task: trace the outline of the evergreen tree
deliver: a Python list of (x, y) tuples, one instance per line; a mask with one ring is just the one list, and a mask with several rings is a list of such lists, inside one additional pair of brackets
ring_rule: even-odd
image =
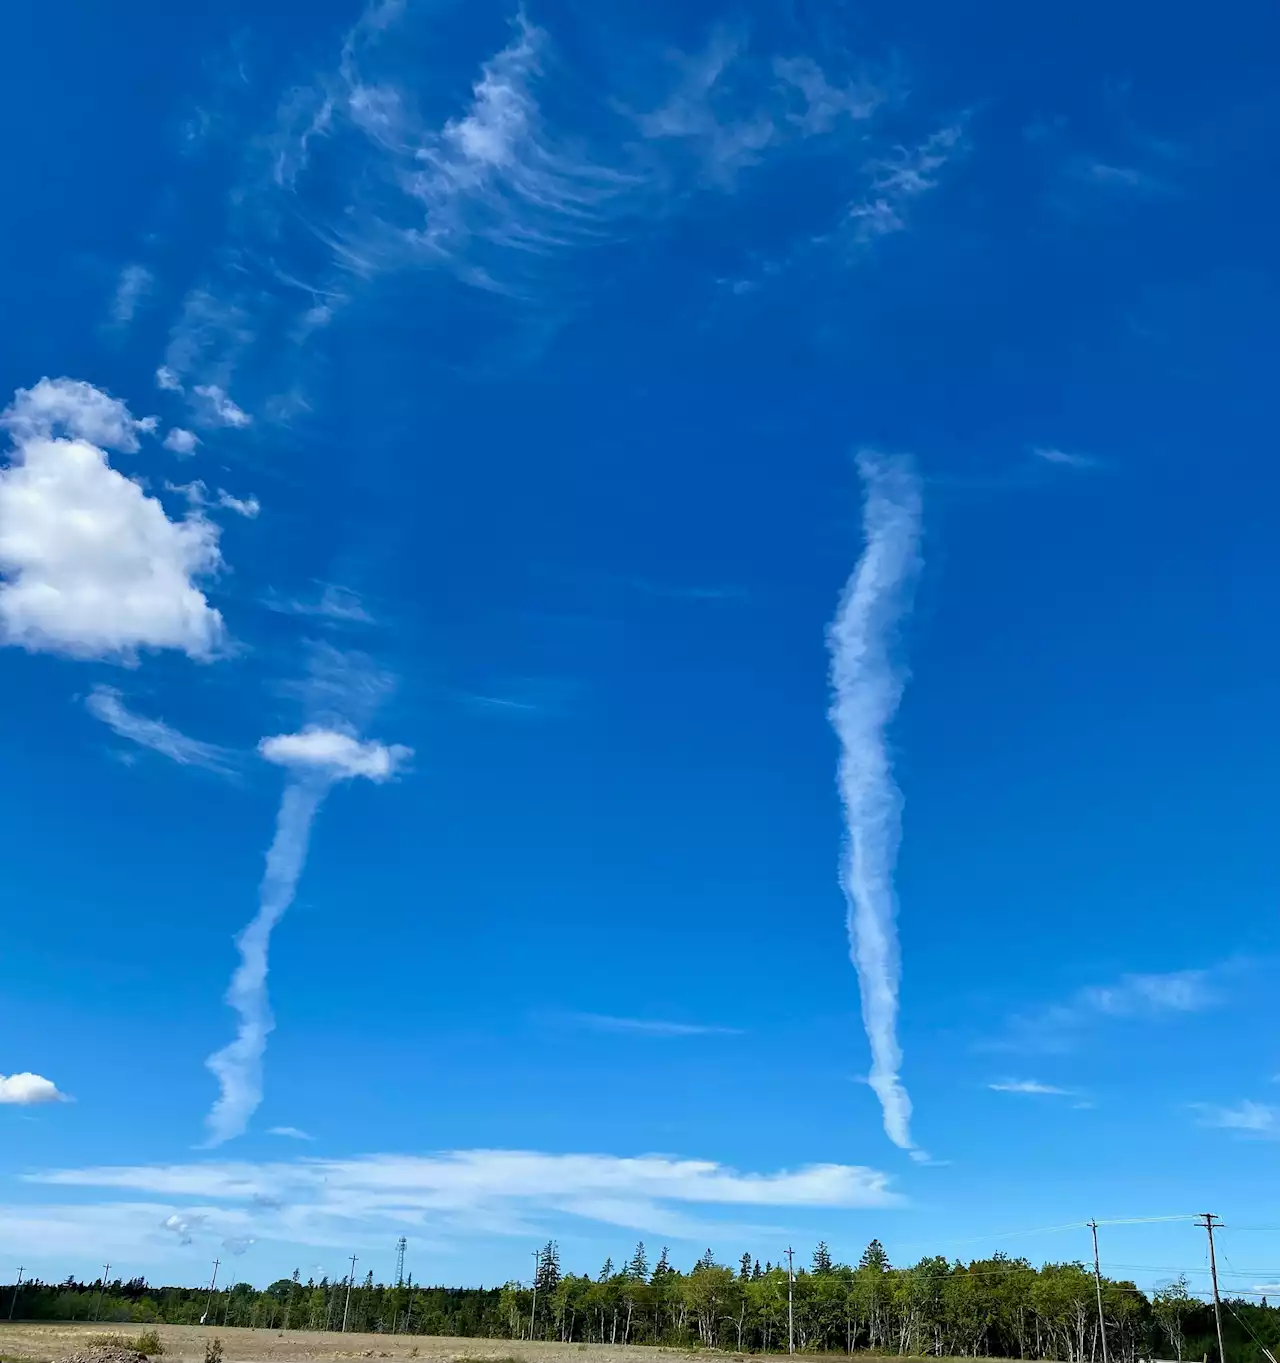
[(557, 1241), (549, 1240), (543, 1248), (538, 1258), (536, 1282), (538, 1295), (548, 1298), (558, 1285), (561, 1278), (560, 1260)]
[(764, 1275), (758, 1260), (757, 1258), (754, 1262), (751, 1274), (752, 1281), (760, 1280)]
[(649, 1275), (648, 1262), (644, 1242), (639, 1241), (632, 1257), (625, 1271), (627, 1277), (637, 1281), (646, 1281)]
[(859, 1268), (875, 1270), (879, 1272), (887, 1272), (890, 1268), (890, 1262), (888, 1256), (881, 1243), (878, 1239), (873, 1239), (864, 1251), (859, 1262)]
[(831, 1272), (833, 1268), (833, 1261), (828, 1247), (825, 1241), (819, 1241), (813, 1253), (811, 1271), (815, 1274), (826, 1274)]
[(600, 1270), (597, 1281), (601, 1283), (607, 1282), (614, 1276), (614, 1264), (611, 1257), (607, 1257)]
[(669, 1261), (669, 1251), (667, 1246), (663, 1246), (660, 1257), (653, 1270), (651, 1281), (656, 1284), (668, 1277), (674, 1272)]
[(703, 1271), (715, 1268), (716, 1264), (712, 1250), (708, 1248), (695, 1265), (693, 1272)]
[(740, 1260), (739, 1279), (744, 1282), (750, 1280), (752, 1273), (752, 1263), (751, 1256), (748, 1252), (744, 1252)]

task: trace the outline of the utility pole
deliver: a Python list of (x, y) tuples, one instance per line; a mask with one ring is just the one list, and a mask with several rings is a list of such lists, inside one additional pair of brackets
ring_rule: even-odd
[(794, 1286), (793, 1256), (794, 1250), (789, 1246), (787, 1250), (788, 1264), (788, 1332), (789, 1354), (795, 1353), (794, 1340), (793, 1290)]
[(17, 1282), (14, 1288), (8, 1315), (8, 1319), (12, 1321), (14, 1314), (17, 1299), (23, 1278), (24, 1266), (20, 1266), (18, 1270)]
[(99, 1294), (95, 1308), (94, 1321), (98, 1321), (100, 1317), (100, 1312), (111, 1265), (108, 1263), (104, 1265), (104, 1271)]
[(541, 1267), (541, 1250), (536, 1250), (532, 1252), (535, 1261), (535, 1272), (533, 1280), (533, 1291), (530, 1322), (530, 1342), (534, 1337), (538, 1278)]
[(1197, 1224), (1207, 1230), (1214, 1306), (1215, 1323), (1219, 1350), (1220, 1363), (1226, 1363), (1226, 1357), (1223, 1337), (1214, 1240), (1214, 1228), (1222, 1228), (1222, 1223), (1216, 1215), (1207, 1213), (1202, 1215)]
[(342, 1332), (347, 1332), (348, 1317), (352, 1284), (354, 1279), (354, 1268), (358, 1258), (354, 1254), (351, 1258), (351, 1268), (347, 1283), (342, 1326)]
[(1102, 1363), (1108, 1363), (1108, 1352), (1103, 1303), (1102, 1285), (1098, 1245), (1097, 1222), (1095, 1218), (1088, 1223), (1092, 1232), (1094, 1256), (1094, 1269), (1097, 1298), (1099, 1329), (1101, 1344)]
[(204, 1325), (209, 1314), (213, 1306), (217, 1274), (220, 1263), (220, 1258), (215, 1258), (209, 1290), (209, 1294), (205, 1310), (200, 1319), (200, 1324)]

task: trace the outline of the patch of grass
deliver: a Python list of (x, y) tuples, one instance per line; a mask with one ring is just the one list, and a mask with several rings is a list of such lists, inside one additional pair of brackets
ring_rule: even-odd
[(525, 1359), (512, 1355), (504, 1355), (502, 1356), (457, 1356), (452, 1363), (526, 1363)]
[(133, 1337), (117, 1334), (100, 1334), (89, 1336), (85, 1342), (90, 1347), (110, 1347), (126, 1349), (145, 1355), (149, 1358), (164, 1355), (165, 1349), (157, 1330), (150, 1328)]

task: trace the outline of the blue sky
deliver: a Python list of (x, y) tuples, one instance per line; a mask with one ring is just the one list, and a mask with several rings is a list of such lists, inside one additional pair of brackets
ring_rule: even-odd
[[(898, 1262), (928, 1252), (1077, 1257), (1084, 1221), (1219, 1213), (1231, 1287), (1280, 1283), (1280, 1230), (1256, 1210), (1278, 1191), (1275, 974), (1275, 360), (1275, 20), (1230, 0), (1207, 20), (1149, 6), (573, 6), (405, 4), (133, 6), (125, 19), (70, 2), (11, 17), (0, 103), (14, 138), (0, 236), (0, 386), (8, 449), (0, 480), (0, 645), (6, 936), (0, 1004), (0, 1254), (47, 1278), (119, 1271), (196, 1282), (226, 1246), (252, 1280), (390, 1262), (402, 1232), (419, 1279), (493, 1283), (525, 1271), (531, 1246), (553, 1236), (576, 1269), (647, 1243), (767, 1259), (823, 1236), (846, 1258), (878, 1235)], [(1103, 1265), (1147, 1283), (1204, 1268), (1204, 1244), (1186, 1220), (1107, 1227)]]

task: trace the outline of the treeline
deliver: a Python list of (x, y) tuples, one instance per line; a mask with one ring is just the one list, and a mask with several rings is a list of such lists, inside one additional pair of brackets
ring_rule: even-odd
[[(554, 1241), (538, 1253), (536, 1281), (486, 1289), (374, 1284), (372, 1272), (362, 1282), (301, 1280), (298, 1272), (261, 1290), (243, 1282), (226, 1289), (156, 1288), (143, 1281), (30, 1283), (1, 1290), (16, 1319), (193, 1324), (271, 1329), (343, 1330), (587, 1343), (639, 1343), (752, 1352), (797, 1352), (1056, 1360), (1066, 1363), (1103, 1363), (1131, 1363), (1153, 1357), (1187, 1361), (1218, 1357), (1212, 1308), (1190, 1293), (1182, 1277), (1148, 1296), (1129, 1281), (1102, 1278), (1101, 1315), (1093, 1270), (1077, 1262), (1034, 1266), (1002, 1255), (966, 1263), (933, 1256), (908, 1267), (893, 1267), (879, 1241), (872, 1241), (856, 1266), (834, 1263), (825, 1243), (817, 1247), (808, 1266), (789, 1268), (744, 1256), (732, 1267), (717, 1262), (710, 1250), (685, 1273), (672, 1265), (665, 1247), (652, 1265), (642, 1243), (623, 1267), (607, 1261), (595, 1277), (562, 1272)], [(1280, 1308), (1232, 1299), (1222, 1307), (1228, 1363), (1270, 1363), (1267, 1351), (1280, 1351)]]

